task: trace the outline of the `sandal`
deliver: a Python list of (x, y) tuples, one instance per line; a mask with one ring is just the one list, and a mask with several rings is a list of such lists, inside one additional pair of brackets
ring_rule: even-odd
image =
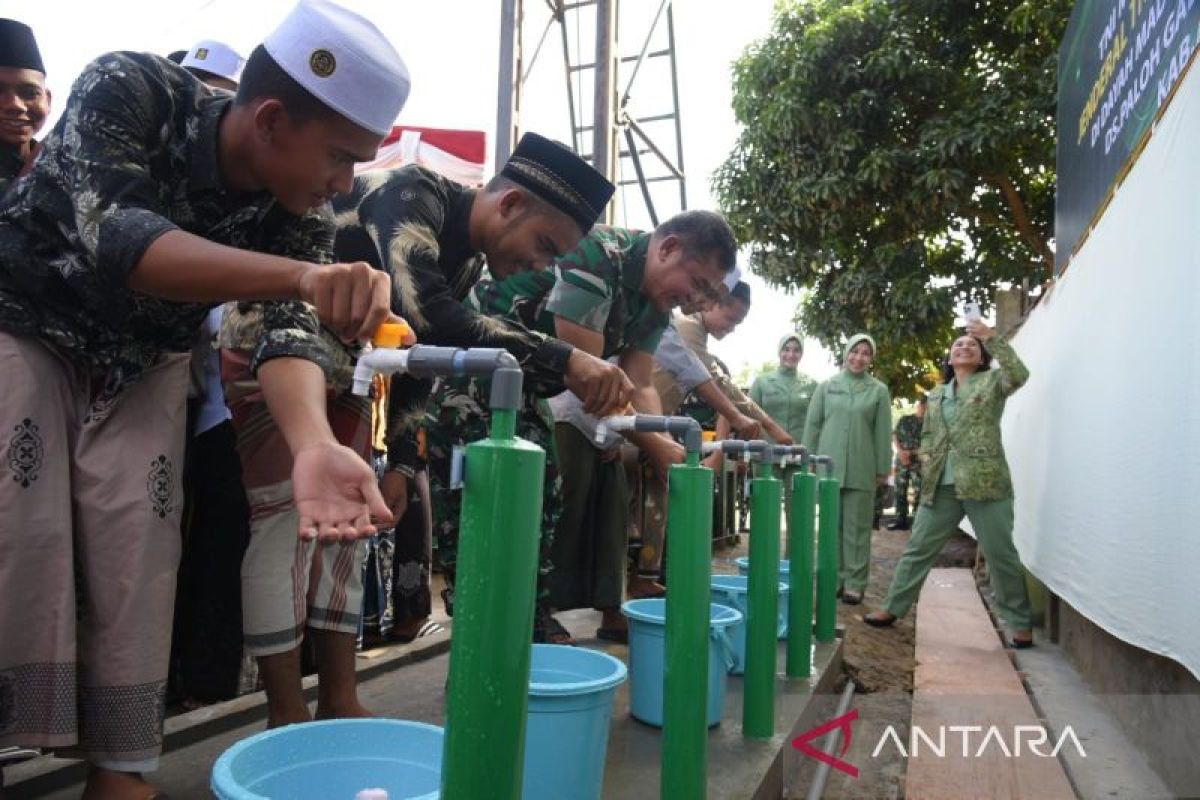
[(1028, 639), (1022, 639), (1010, 638), (1008, 641), (1008, 646), (1013, 649), (1028, 649), (1036, 646), (1032, 637)]
[(388, 638), (391, 642), (403, 644), (407, 644), (411, 643), (417, 639), (429, 636), (445, 631), (445, 627), (438, 623), (432, 620), (426, 620), (424, 624), (413, 634), (399, 633), (392, 632)]
[(538, 643), (575, 646), (576, 642), (571, 634), (561, 623), (548, 613), (539, 612), (535, 619), (533, 642)]
[(862, 619), (864, 623), (873, 627), (882, 628), (890, 627), (896, 622), (897, 617), (885, 611), (878, 611), (863, 615)]

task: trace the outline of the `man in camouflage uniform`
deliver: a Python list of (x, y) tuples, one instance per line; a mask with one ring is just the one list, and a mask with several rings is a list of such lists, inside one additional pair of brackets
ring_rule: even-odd
[[(554, 275), (521, 276), (496, 284), (480, 283), (472, 294), (472, 301), (485, 313), (508, 316), (542, 332), (555, 335), (602, 359), (614, 357), (635, 385), (632, 404), (641, 413), (661, 413), (661, 403), (652, 383), (653, 357), (673, 307), (689, 301), (697, 306), (718, 301), (723, 277), (733, 269), (736, 246), (731, 230), (720, 216), (709, 212), (685, 212), (660, 225), (652, 234), (602, 226), (593, 229), (576, 250), (559, 260)], [(621, 463), (594, 448), (584, 430), (590, 422), (586, 413), (558, 421), (554, 425), (555, 453), (562, 476), (562, 513), (551, 545), (554, 571), (549, 577), (550, 604), (561, 609), (591, 606), (604, 612), (599, 636), (619, 639), (627, 635), (619, 607), (622, 600), (627, 520), (627, 499)], [(682, 447), (664, 436), (640, 434), (629, 436), (648, 453), (661, 480), (670, 465), (683, 459)], [(592, 495), (593, 488), (609, 489), (614, 497)]]
[(915, 413), (902, 416), (897, 422), (893, 436), (896, 452), (894, 464), (895, 476), (895, 495), (896, 519), (887, 526), (887, 530), (909, 530), (911, 525), (908, 491), (911, 486), (920, 494), (920, 466), (917, 456), (919, 450), (924, 416), (927, 406), (927, 399), (923, 394), (917, 404)]

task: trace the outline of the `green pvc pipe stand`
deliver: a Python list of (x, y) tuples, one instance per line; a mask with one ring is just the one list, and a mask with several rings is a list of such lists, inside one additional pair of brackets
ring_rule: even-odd
[(666, 630), (664, 681), (664, 717), (660, 797), (675, 800), (702, 800), (706, 797), (707, 731), (706, 706), (702, 699), (707, 695), (710, 611), (711, 554), (713, 473), (709, 468), (699, 466), (699, 453), (689, 451), (686, 465), (673, 465), (669, 472), (667, 536), (671, 549), (667, 567)]
[(751, 482), (751, 522), (747, 611), (746, 662), (743, 690), (743, 732), (746, 737), (769, 738), (774, 735), (774, 722), (778, 633), (778, 597), (780, 546), (780, 526), (782, 495), (781, 481), (774, 477), (774, 469), (768, 457), (755, 463), (756, 476)]
[(537, 568), (545, 452), (532, 443), (514, 437), (516, 412), (511, 409), (493, 409), (490, 437), (466, 447), (466, 459), (442, 771), (441, 797), (445, 800), (517, 800), (521, 798)]
[(836, 600), (838, 577), (840, 522), (840, 483), (836, 478), (824, 477), (818, 483), (819, 523), (816, 609), (816, 638), (818, 642), (832, 642), (836, 635)]
[(790, 555), (789, 629), (786, 656), (786, 676), (796, 678), (805, 678), (811, 676), (814, 602), (814, 544), (817, 478), (805, 469), (792, 475), (792, 497), (791, 512), (788, 522), (788, 536)]

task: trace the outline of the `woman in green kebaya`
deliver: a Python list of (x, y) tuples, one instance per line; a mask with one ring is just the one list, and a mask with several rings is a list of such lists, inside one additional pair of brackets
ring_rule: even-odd
[(874, 340), (863, 332), (850, 337), (843, 353), (843, 367), (841, 372), (818, 386), (808, 410), (802, 442), (811, 453), (831, 456), (833, 463), (833, 474), (840, 482), (841, 535), (839, 578), (842, 586), (841, 597), (845, 604), (859, 604), (868, 583), (875, 489), (886, 482), (892, 459), (891, 436), (891, 400), (886, 386), (868, 373), (877, 350)]
[[(1007, 341), (981, 322), (968, 322), (967, 334), (955, 340), (943, 367), (943, 384), (929, 394), (919, 456), (923, 471), (920, 504), (908, 545), (897, 566), (883, 609), (864, 616), (865, 623), (884, 628), (909, 611), (936, 557), (963, 517), (968, 517), (988, 562), (990, 578), (1001, 616), (1012, 630), (1011, 647), (1032, 647), (1031, 612), (1024, 574), (1013, 540), (1013, 489), (1001, 439), (1000, 422), (1007, 398), (1028, 380), (1028, 371)], [(992, 370), (989, 349), (995, 354), (1000, 368)]]

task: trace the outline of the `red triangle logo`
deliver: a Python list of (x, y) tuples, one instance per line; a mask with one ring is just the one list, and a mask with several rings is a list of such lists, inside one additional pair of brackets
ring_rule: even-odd
[(859, 711), (855, 709), (801, 734), (791, 741), (792, 746), (799, 751), (855, 778), (859, 777), (859, 769), (852, 764), (825, 753), (810, 743), (836, 729), (843, 729), (843, 746), (838, 756), (844, 756), (852, 744), (852, 723), (859, 718)]

